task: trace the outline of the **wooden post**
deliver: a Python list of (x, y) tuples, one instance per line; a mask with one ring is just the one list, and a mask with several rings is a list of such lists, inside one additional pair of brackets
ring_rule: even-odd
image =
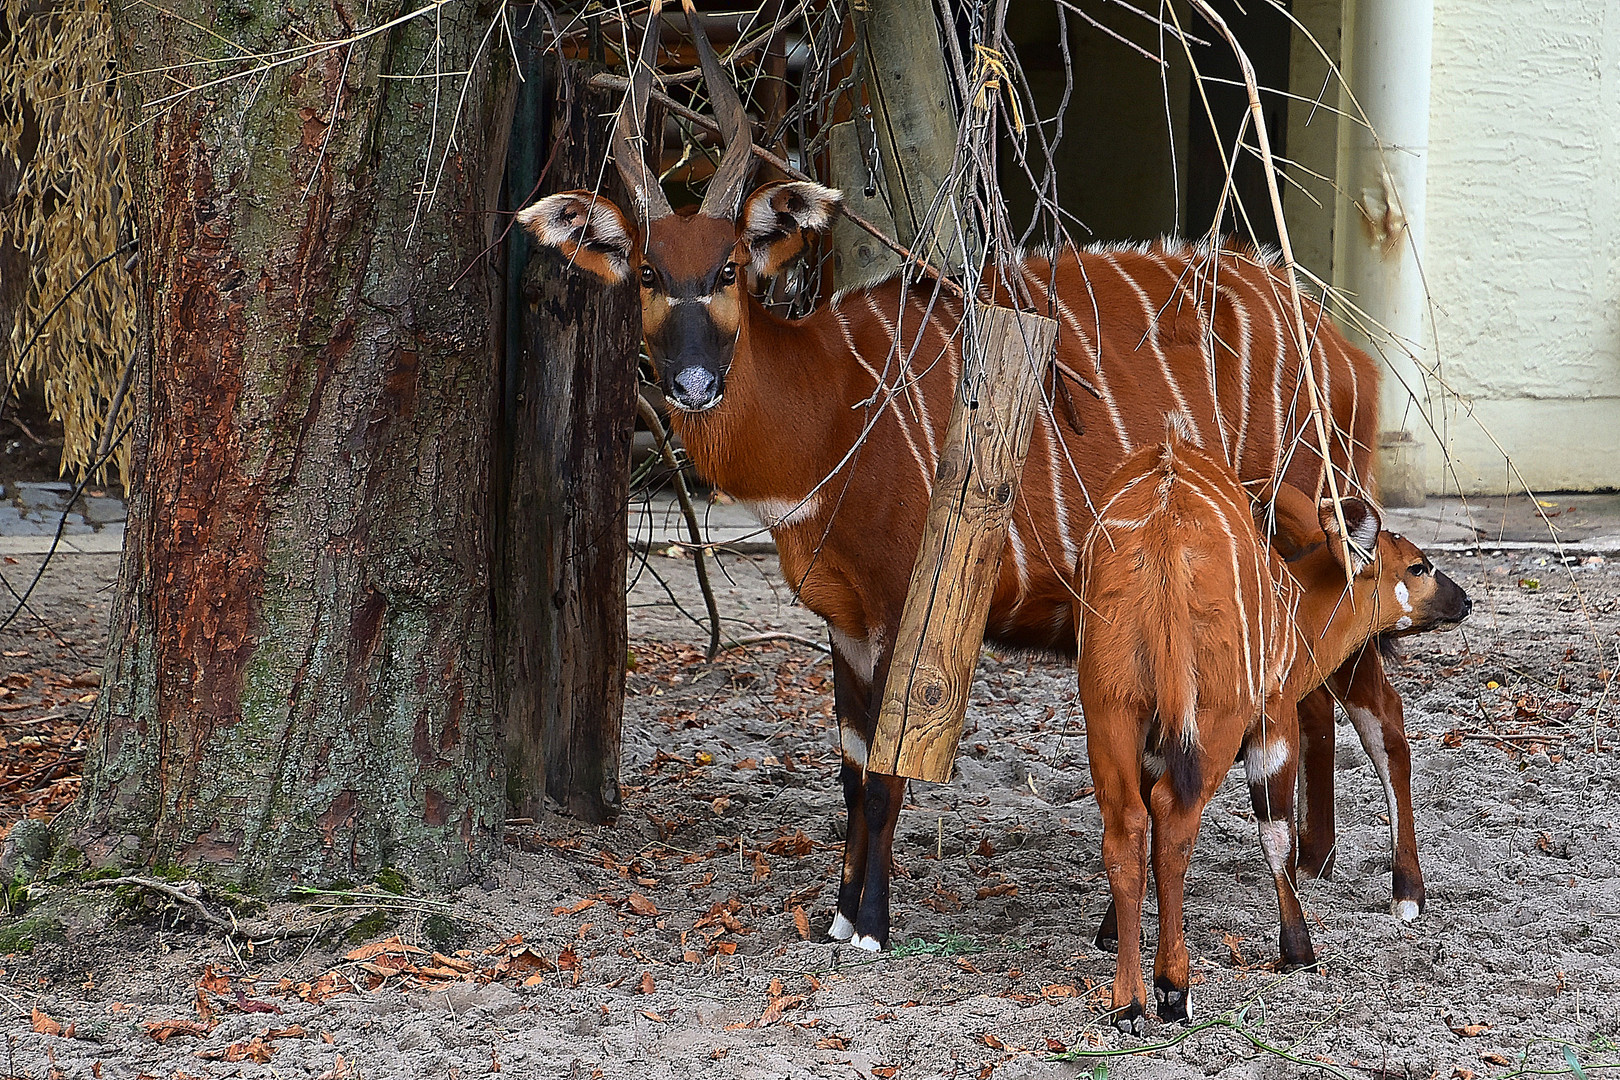
[(952, 276), (977, 263), (977, 241), (969, 236), (966, 248), (958, 231), (968, 226), (948, 206), (935, 225), (932, 243), (919, 240), (931, 204), (950, 175), (958, 136), (957, 112), (932, 0), (863, 0), (850, 6), (856, 33), (856, 63), (868, 103), (897, 239)]
[[(535, 248), (520, 229), (508, 233), (506, 346), (497, 468), (497, 701), (506, 750), (509, 805), (515, 815), (536, 817), (548, 797), (574, 815), (596, 823), (613, 819), (619, 808), (618, 776), (626, 651), (625, 581), (630, 455), (637, 396), (636, 362), (640, 344), (640, 306), (633, 282), (609, 288), (571, 269), (556, 251)], [(629, 207), (616, 170), (601, 168), (609, 152), (610, 121), (623, 93), (590, 86), (588, 67), (541, 57), (538, 49), (527, 55), (509, 151), (506, 206), (519, 207), (548, 192), (601, 185), (604, 196)], [(542, 190), (534, 185), (549, 161)]]
[(914, 567), (868, 763), (871, 772), (943, 783), (951, 778), (973, 676), (1040, 395), (1041, 377), (1052, 357), (1057, 327), (1053, 319), (1000, 307), (980, 306), (977, 351), (984, 358), (980, 370), (966, 374), (956, 396), (936, 474), (919, 557)]

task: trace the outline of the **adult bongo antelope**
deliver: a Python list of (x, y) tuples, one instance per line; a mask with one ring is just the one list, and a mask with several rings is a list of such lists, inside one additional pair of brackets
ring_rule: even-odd
[(1242, 752), (1264, 854), (1277, 886), (1282, 964), (1286, 969), (1315, 963), (1311, 939), (1296, 895), (1294, 807), (1298, 737), (1296, 705), (1358, 649), (1383, 632), (1417, 632), (1463, 619), (1471, 607), (1466, 595), (1410, 542), (1383, 530), (1376, 509), (1354, 496), (1340, 503), (1348, 535), (1341, 535), (1331, 500), (1319, 504), (1286, 483), (1274, 489), (1283, 560), (1255, 528), (1249, 497), (1223, 458), (1204, 452), (1174, 429), (1163, 442), (1131, 454), (1098, 496), (1099, 514), (1083, 549), (1080, 575), (1078, 685), (1086, 720), (1088, 756), (1104, 827), (1103, 860), (1113, 899), (1108, 917), (1119, 944), (1113, 999), (1116, 1025), (1140, 1035), (1145, 1011), (1140, 929), (1149, 848), (1148, 823), (1160, 918), (1154, 982), (1160, 1017), (1189, 1021), (1191, 1006), (1183, 911), (1186, 872), (1204, 808)]
[[(683, 0), (726, 149), (699, 207), (674, 212), (639, 149), (660, 17), (656, 0), (613, 137), (614, 159), (635, 203), (634, 218), (590, 191), (555, 193), (518, 212), (518, 220), (536, 239), (607, 282), (639, 283), (645, 343), (673, 412), (672, 422), (702, 477), (750, 506), (774, 536), (783, 574), (803, 602), (829, 622), (848, 821), (843, 872), (831, 935), (876, 951), (889, 939), (889, 857), (905, 779), (866, 773), (865, 762), (962, 360), (963, 307), (951, 296), (926, 297), (894, 280), (842, 292), (797, 321), (773, 315), (745, 289), (746, 271), (767, 278), (804, 252), (810, 236), (831, 227), (841, 194), (808, 181), (774, 182), (745, 195), (753, 157), (747, 114)], [(1076, 647), (1072, 600), (1080, 543), (1093, 517), (1088, 496), (1132, 450), (1160, 437), (1164, 417), (1174, 409), (1188, 416), (1194, 439), (1221, 451), (1246, 481), (1281, 475), (1312, 491), (1323, 475), (1296, 348), (1284, 315), (1284, 273), (1260, 252), (1164, 242), (1021, 255), (1012, 267), (1036, 305), (1059, 321), (1058, 361), (1094, 383), (1099, 395), (1073, 394), (1073, 410), (1045, 408), (1036, 425), (987, 626), (988, 641), (1071, 656)], [(1347, 344), (1314, 304), (1306, 305), (1315, 333), (1309, 357), (1329, 413), (1330, 455), (1343, 492), (1362, 488), (1376, 431), (1377, 371), (1370, 359)], [(1386, 743), (1405, 739), (1385, 726)]]

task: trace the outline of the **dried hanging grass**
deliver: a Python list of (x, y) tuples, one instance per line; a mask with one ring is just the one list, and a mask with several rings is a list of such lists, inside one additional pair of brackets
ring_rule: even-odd
[[(106, 0), (3, 0), (5, 32), (0, 41), (0, 103), (0, 152), (11, 156), (21, 172), (18, 195), (0, 214), (0, 231), (26, 253), (29, 271), (26, 295), (4, 353), (6, 383), (41, 385), (48, 408), (65, 429), (61, 471), (82, 476), (95, 464), (96, 449), (136, 337), (136, 295), (122, 258), (96, 269), (44, 326), (46, 315), (97, 261), (115, 251), (130, 232), (125, 221), (131, 202), (119, 113), (111, 81), (114, 33)], [(129, 448), (121, 443), (110, 460), (119, 477), (128, 477)], [(123, 430), (135, 412), (132, 394), (122, 401), (116, 430)], [(37, 147), (26, 161), (18, 157), (37, 133)], [(22, 355), (37, 330), (39, 339)]]

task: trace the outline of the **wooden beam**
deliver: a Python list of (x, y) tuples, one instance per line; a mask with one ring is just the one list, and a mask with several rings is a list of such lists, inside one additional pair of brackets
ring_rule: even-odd
[(949, 275), (957, 275), (976, 261), (977, 242), (969, 238), (967, 253), (958, 232), (968, 224), (948, 204), (928, 237), (923, 236), (928, 210), (951, 173), (958, 133), (958, 117), (933, 0), (867, 0), (850, 5), (856, 36), (856, 63), (866, 98), (897, 239)]
[(1041, 379), (1052, 358), (1057, 328), (1054, 320), (1005, 308), (980, 306), (976, 350), (983, 359), (978, 372), (969, 372), (958, 389), (937, 471), (919, 555), (913, 570), (868, 765), (868, 771), (941, 783), (952, 776), (970, 689), (1040, 397)]

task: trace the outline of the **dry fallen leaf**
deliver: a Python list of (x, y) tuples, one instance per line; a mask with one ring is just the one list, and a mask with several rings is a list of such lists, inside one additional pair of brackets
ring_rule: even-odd
[(821, 1038), (816, 1044), (816, 1048), (820, 1049), (839, 1050), (847, 1050), (848, 1046), (846, 1039), (838, 1035), (829, 1035)]
[(1448, 1017), (1447, 1026), (1457, 1035), (1463, 1037), (1477, 1037), (1490, 1030), (1490, 1025), (1481, 1023), (1473, 1024), (1459, 1024)]
[(463, 960), (434, 951), (431, 955), (437, 966), (450, 969), (462, 973), (472, 972), (473, 965)]
[(1006, 1049), (1005, 1045), (999, 1038), (992, 1034), (988, 1033), (983, 1033), (978, 1037), (985, 1045), (993, 1049), (1002, 1050)]
[(558, 906), (553, 909), (553, 916), (562, 916), (576, 914), (590, 908), (598, 902), (593, 898), (586, 898), (571, 906)]
[(160, 1044), (166, 1043), (169, 1038), (182, 1035), (186, 1036), (203, 1037), (209, 1033), (210, 1028), (200, 1023), (182, 1019), (171, 1019), (146, 1022), (143, 1026), (149, 1035)]
[(785, 995), (772, 998), (760, 1018), (756, 1021), (754, 1026), (764, 1027), (778, 1022), (785, 1011), (803, 1003), (805, 999), (800, 995)]
[(635, 915), (645, 917), (656, 917), (659, 912), (654, 902), (640, 892), (631, 892), (627, 902), (630, 909)]
[(206, 1060), (220, 1060), (228, 1062), (250, 1061), (261, 1064), (268, 1063), (274, 1052), (273, 1048), (259, 1036), (248, 1040), (231, 1044), (221, 1049), (209, 1049), (196, 1051), (196, 1056)]
[(654, 994), (656, 991), (655, 983), (649, 971), (643, 973), (634, 991), (646, 995)]
[(1511, 1059), (1502, 1053), (1491, 1051), (1487, 1051), (1480, 1054), (1481, 1060), (1494, 1065), (1503, 1066), (1508, 1066), (1512, 1064)]
[(796, 929), (801, 939), (807, 940), (809, 936), (809, 922), (807, 914), (802, 907), (795, 907), (793, 910), (793, 916)]
[(427, 955), (427, 951), (417, 947), (404, 944), (397, 935), (380, 942), (362, 946), (346, 954), (344, 959), (350, 961), (360, 961), (369, 960), (379, 955), (387, 953), (402, 955), (408, 954)]
[(32, 1030), (37, 1033), (55, 1036), (62, 1036), (64, 1030), (61, 1024), (49, 1016), (36, 1006), (32, 1011)]
[(900, 1074), (900, 1068), (896, 1066), (875, 1066), (871, 1069), (873, 1076), (883, 1078), (883, 1080), (890, 1080)]
[(284, 1010), (279, 1006), (271, 1003), (248, 998), (241, 988), (236, 988), (234, 1005), (244, 1013), (270, 1013), (281, 1014)]

